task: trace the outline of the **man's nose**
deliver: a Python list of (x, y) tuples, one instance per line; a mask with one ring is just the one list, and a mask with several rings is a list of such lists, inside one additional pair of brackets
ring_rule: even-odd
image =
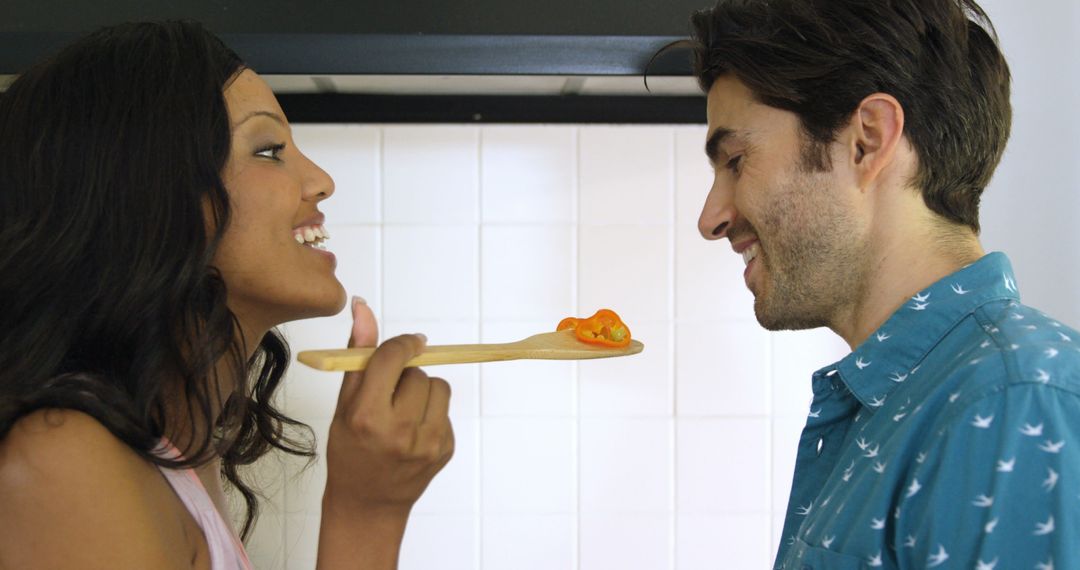
[(720, 186), (718, 182), (715, 182), (706, 199), (699, 217), (698, 224), (699, 232), (705, 240), (716, 240), (724, 238), (738, 215), (731, 193)]

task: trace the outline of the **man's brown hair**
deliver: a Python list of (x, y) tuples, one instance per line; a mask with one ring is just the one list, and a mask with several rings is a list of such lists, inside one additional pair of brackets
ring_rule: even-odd
[(919, 157), (913, 184), (921, 190), (926, 205), (941, 217), (979, 232), (978, 203), (1004, 151), (1011, 127), (1010, 73), (989, 18), (974, 0), (721, 0), (713, 7), (692, 15), (695, 74), (706, 93), (718, 77), (731, 73), (750, 88), (759, 102), (798, 114), (812, 151), (808, 158), (812, 167), (829, 168), (824, 149), (866, 96), (879, 91), (895, 96), (905, 110), (905, 135)]

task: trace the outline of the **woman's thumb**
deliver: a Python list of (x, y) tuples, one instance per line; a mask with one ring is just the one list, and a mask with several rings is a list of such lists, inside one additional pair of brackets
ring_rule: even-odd
[(353, 296), (351, 303), (353, 322), (351, 335), (348, 346), (351, 347), (372, 347), (377, 345), (378, 339), (378, 325), (374, 315), (371, 309), (363, 298), (358, 296)]

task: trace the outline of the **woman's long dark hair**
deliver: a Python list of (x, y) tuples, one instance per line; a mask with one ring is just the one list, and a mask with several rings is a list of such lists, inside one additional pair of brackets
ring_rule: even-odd
[[(287, 343), (274, 330), (265, 336), (250, 359), (236, 319), (226, 305), (226, 285), (211, 262), (230, 218), (229, 198), (220, 176), (230, 151), (230, 124), (222, 91), (244, 66), (238, 56), (198, 24), (187, 22), (120, 25), (95, 32), (19, 76), (0, 99), (0, 440), (20, 417), (42, 408), (68, 408), (88, 413), (149, 462), (170, 467), (202, 465), (220, 453), (223, 475), (242, 495), (248, 508), (242, 536), (247, 537), (259, 512), (255, 491), (241, 480), (238, 471), (274, 448), (312, 457), (311, 430), (281, 413), (271, 403), (290, 359)], [(176, 442), (186, 456), (183, 461), (164, 460), (152, 452), (170, 425), (205, 426), (192, 441)], [(228, 400), (213, 426), (220, 399), (221, 389)], [(306, 436), (298, 439), (288, 428), (298, 428)]]

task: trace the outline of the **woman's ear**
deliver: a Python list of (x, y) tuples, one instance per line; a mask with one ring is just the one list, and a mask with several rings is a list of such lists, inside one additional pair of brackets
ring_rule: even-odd
[(904, 126), (904, 109), (895, 97), (882, 93), (874, 93), (863, 99), (851, 119), (852, 138), (851, 158), (860, 189), (872, 186), (886, 168), (893, 162), (903, 134)]

